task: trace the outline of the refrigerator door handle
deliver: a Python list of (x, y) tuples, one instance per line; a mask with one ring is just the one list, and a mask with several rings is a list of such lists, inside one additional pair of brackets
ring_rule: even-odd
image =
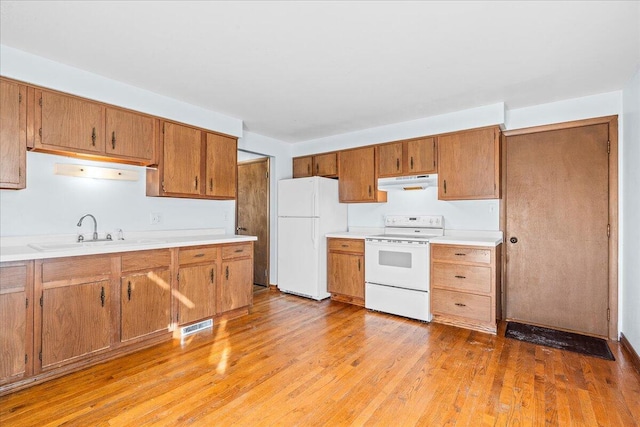
[(312, 237), (313, 248), (315, 249), (317, 248), (316, 229), (316, 219), (312, 219), (312, 234), (311, 239)]
[(315, 190), (312, 194), (312, 197), (311, 216), (318, 216), (318, 214), (316, 211), (316, 194)]

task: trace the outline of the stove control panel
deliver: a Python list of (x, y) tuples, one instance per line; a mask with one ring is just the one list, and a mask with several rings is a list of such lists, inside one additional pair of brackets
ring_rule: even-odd
[(440, 215), (419, 215), (415, 216), (397, 215), (387, 215), (385, 218), (385, 227), (401, 227), (424, 228), (444, 228), (444, 218)]

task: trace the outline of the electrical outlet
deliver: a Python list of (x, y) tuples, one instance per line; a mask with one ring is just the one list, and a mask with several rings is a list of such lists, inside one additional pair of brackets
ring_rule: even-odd
[(161, 214), (159, 213), (151, 213), (150, 216), (150, 223), (153, 224), (160, 224), (161, 222)]

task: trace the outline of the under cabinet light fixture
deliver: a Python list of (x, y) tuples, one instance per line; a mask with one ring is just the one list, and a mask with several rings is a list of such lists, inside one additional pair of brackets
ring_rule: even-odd
[(75, 164), (56, 164), (54, 166), (54, 174), (59, 175), (88, 178), (101, 179), (136, 181), (139, 179), (139, 175), (137, 171), (110, 168)]

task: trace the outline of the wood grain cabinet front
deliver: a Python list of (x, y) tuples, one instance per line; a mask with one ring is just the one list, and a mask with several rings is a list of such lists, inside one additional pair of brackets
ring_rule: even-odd
[(27, 87), (4, 79), (0, 79), (0, 189), (22, 189), (26, 187), (26, 135), (27, 127), (26, 123), (27, 109)]
[(183, 325), (213, 317), (216, 313), (216, 284), (218, 279), (219, 247), (198, 247), (180, 248), (178, 256), (179, 261), (177, 306), (178, 324)]
[(378, 167), (379, 177), (387, 177), (422, 174), (432, 174), (437, 172), (436, 163), (436, 140), (432, 137), (427, 137), (376, 145), (379, 160)]
[(500, 129), (496, 126), (470, 130), (443, 135), (437, 137), (438, 151), (438, 165), (439, 181), (438, 199), (445, 200), (494, 199), (500, 198)]
[(39, 151), (78, 157), (139, 165), (151, 165), (155, 163), (155, 149), (158, 132), (158, 120), (154, 117), (66, 94), (29, 87), (30, 98), (35, 98), (32, 117), (33, 139), (26, 144), (35, 151)]
[(26, 262), (9, 262), (0, 264), (0, 385), (22, 379), (32, 374), (33, 370), (33, 313), (34, 309), (33, 294), (33, 261)]
[(309, 177), (314, 176), (318, 176), (334, 178), (338, 177), (338, 152), (330, 152), (308, 156), (297, 157), (293, 159), (293, 178)]
[(431, 308), (434, 321), (493, 333), (497, 332), (497, 321), (500, 317), (500, 277), (498, 271), (501, 254), (501, 245), (494, 247), (484, 247), (455, 245), (431, 244)]
[(232, 244), (222, 246), (222, 257), (220, 285), (218, 288), (217, 301), (220, 313), (230, 312), (242, 308), (246, 309), (253, 304), (253, 242), (248, 243)]
[(36, 296), (40, 294), (40, 310), (36, 310), (36, 325), (40, 334), (35, 338), (40, 364), (37, 371), (46, 371), (77, 361), (90, 355), (107, 351), (112, 343), (112, 314), (111, 257), (103, 255), (39, 260), (35, 262), (36, 269), (35, 276)]
[(201, 129), (165, 121), (162, 124), (161, 150), (159, 152), (158, 168), (147, 168), (147, 196), (194, 198), (232, 200), (236, 198), (237, 175), (236, 169), (237, 160), (237, 139), (207, 132)]
[(328, 238), (327, 241), (328, 255), (327, 266), (327, 282), (328, 291), (331, 295), (331, 299), (339, 301), (351, 303), (357, 305), (364, 306), (364, 290), (365, 286), (364, 279), (364, 241), (360, 239)]
[(121, 271), (122, 269), (120, 304), (121, 314), (120, 327), (120, 341), (125, 342), (142, 338), (158, 333), (169, 332), (171, 328), (171, 284), (170, 275), (171, 255), (170, 250), (160, 250), (124, 253), (121, 258)]
[(339, 196), (340, 202), (345, 203), (386, 202), (388, 194), (384, 191), (379, 191), (377, 187), (377, 181), (378, 180), (376, 155), (374, 146), (340, 151), (338, 172), (339, 178)]

